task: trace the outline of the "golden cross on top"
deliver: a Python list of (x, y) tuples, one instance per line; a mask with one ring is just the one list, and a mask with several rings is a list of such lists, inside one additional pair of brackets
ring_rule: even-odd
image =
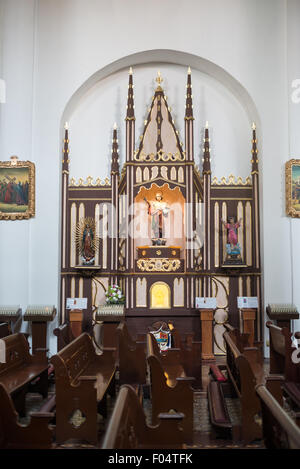
[(159, 72), (158, 70), (157, 79), (156, 77), (156, 82), (160, 85), (162, 83), (163, 79), (161, 76), (160, 70)]

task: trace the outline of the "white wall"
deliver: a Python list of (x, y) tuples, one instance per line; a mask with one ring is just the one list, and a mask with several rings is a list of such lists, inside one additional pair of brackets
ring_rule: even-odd
[[(299, 100), (300, 96), (300, 56), (299, 52), (300, 36), (300, 5), (298, 0), (289, 0), (288, 4), (287, 21), (287, 56), (288, 100), (288, 119), (289, 143), (287, 160), (292, 159), (300, 159), (300, 104)], [(300, 291), (299, 287), (300, 273), (300, 249), (299, 245), (300, 233), (300, 220), (295, 218), (289, 218), (289, 231), (291, 247), (291, 258), (292, 284), (291, 301), (295, 303), (300, 311)], [(296, 90), (292, 84), (298, 79), (297, 90), (297, 102), (294, 102), (293, 95)], [(294, 323), (295, 330), (300, 330), (300, 320)]]
[[(265, 302), (292, 302), (292, 277), (295, 291), (298, 277), (297, 265), (300, 254), (296, 246), (298, 222), (284, 217), (284, 164), (292, 151), (299, 154), (299, 138), (297, 134), (299, 111), (289, 104), (289, 80), (300, 70), (292, 68), (298, 59), (295, 43), (298, 35), (296, 16), (299, 12), (299, 2), (292, 0), (219, 0), (203, 1), (115, 0), (108, 2), (103, 0), (1, 0), (4, 7), (2, 74), (7, 82), (7, 103), (0, 106), (0, 156), (3, 161), (13, 154), (36, 163), (36, 218), (28, 221), (0, 222), (1, 245), (0, 250), (0, 303), (58, 303), (59, 241), (59, 196), (62, 126), (66, 107), (78, 89), (99, 71), (132, 54), (145, 51), (169, 49), (195, 55), (212, 62), (230, 74), (252, 98), (260, 119), (258, 130), (262, 189), (262, 234)], [(104, 79), (88, 92), (70, 115), (71, 158), (74, 175), (100, 176), (106, 164), (111, 141), (110, 129), (115, 120), (122, 126), (124, 115), (118, 112), (119, 103), (124, 103), (127, 84), (127, 71), (122, 67), (111, 80)], [(198, 101), (196, 125), (198, 129), (208, 119), (213, 130), (214, 171), (219, 177), (228, 174), (247, 175), (247, 145), (251, 143), (247, 136), (247, 120), (252, 112), (240, 106), (238, 96), (230, 100), (230, 92), (222, 90), (222, 84), (215, 85), (211, 76), (193, 69), (193, 87), (194, 103)], [(161, 67), (168, 89), (169, 102), (181, 127), (186, 67), (170, 65)], [(136, 102), (140, 115), (144, 112), (144, 104), (151, 95), (156, 64), (135, 66), (136, 70)], [(80, 154), (91, 155), (90, 167), (79, 167)], [(111, 108), (104, 125), (107, 108), (98, 109), (111, 96)], [(221, 125), (222, 116), (228, 112), (232, 120), (232, 128), (227, 124)], [(230, 156), (235, 129), (237, 136), (236, 144)], [(300, 309), (300, 299), (294, 293), (294, 299)], [(205, 90), (205, 107), (200, 105)], [(145, 82), (137, 85), (138, 75)], [(290, 240), (292, 234), (294, 242), (292, 252)], [(79, 133), (80, 120), (85, 124)], [(97, 172), (98, 158), (102, 164)], [(291, 46), (295, 52), (287, 54)], [(291, 133), (289, 137), (288, 115)], [(231, 160), (226, 169), (228, 156)]]

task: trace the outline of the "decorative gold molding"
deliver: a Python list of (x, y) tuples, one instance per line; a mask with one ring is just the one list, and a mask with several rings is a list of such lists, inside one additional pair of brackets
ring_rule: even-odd
[(222, 200), (227, 201), (231, 200), (242, 201), (251, 201), (254, 199), (247, 197), (249, 198), (241, 197), (211, 197), (210, 201), (211, 200)]
[(185, 188), (186, 185), (178, 182), (174, 180), (167, 179), (161, 176), (160, 176), (153, 179), (145, 180), (141, 182), (134, 184), (134, 187), (144, 186), (149, 183), (153, 183), (157, 181), (162, 180), (169, 184), (175, 185), (178, 186)]
[(141, 271), (152, 272), (171, 272), (176, 271), (180, 268), (181, 264), (180, 260), (178, 259), (172, 259), (162, 258), (160, 259), (150, 258), (148, 259), (139, 259), (137, 262), (137, 266)]
[(240, 176), (236, 178), (234, 175), (230, 174), (228, 178), (227, 180), (227, 178), (223, 176), (219, 181), (217, 177), (213, 178), (211, 185), (214, 186), (250, 186), (252, 185), (252, 181), (250, 176), (248, 176), (245, 180), (241, 177)]
[(99, 178), (97, 178), (95, 182), (91, 176), (86, 177), (86, 182), (81, 176), (78, 180), (78, 182), (76, 182), (76, 178), (72, 177), (69, 182), (69, 187), (101, 187), (106, 186), (106, 187), (111, 185), (110, 180), (107, 176), (103, 181)]
[(142, 152), (140, 154), (138, 159), (137, 157), (138, 151), (135, 152), (134, 156), (134, 160), (138, 162), (153, 162), (155, 163), (160, 161), (165, 162), (172, 161), (170, 162), (181, 161), (185, 161), (186, 157), (186, 155), (184, 151), (183, 152), (183, 156), (181, 156), (180, 152), (176, 152), (175, 154), (171, 153), (172, 152), (167, 153), (162, 150), (159, 150), (156, 154), (154, 153), (146, 154)]

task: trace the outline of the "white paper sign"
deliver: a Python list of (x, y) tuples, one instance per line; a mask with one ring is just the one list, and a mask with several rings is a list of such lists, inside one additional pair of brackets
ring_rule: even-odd
[(258, 308), (258, 298), (256, 297), (237, 297), (237, 304), (239, 309), (248, 308)]
[(217, 306), (215, 297), (196, 297), (195, 302), (195, 307), (198, 309), (216, 309)]
[(80, 310), (87, 309), (87, 298), (67, 298), (66, 303), (66, 308), (69, 309), (78, 309)]

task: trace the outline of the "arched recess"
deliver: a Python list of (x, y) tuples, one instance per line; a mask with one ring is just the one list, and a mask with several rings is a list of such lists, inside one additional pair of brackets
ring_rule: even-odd
[[(60, 141), (63, 141), (64, 123), (69, 120), (81, 101), (85, 96), (97, 83), (113, 74), (123, 70), (128, 70), (130, 66), (134, 67), (158, 63), (174, 65), (188, 66), (212, 78), (228, 90), (232, 95), (240, 104), (246, 114), (249, 124), (249, 130), (252, 122), (256, 122), (257, 126), (257, 137), (259, 142), (259, 147), (262, 148), (262, 133), (260, 117), (256, 106), (250, 94), (244, 86), (232, 75), (223, 68), (216, 64), (202, 57), (182, 51), (166, 49), (154, 49), (140, 52), (123, 57), (105, 66), (97, 71), (92, 75), (75, 91), (66, 104), (61, 117), (60, 128)], [(260, 187), (260, 207), (261, 221), (260, 225), (261, 231), (263, 230), (262, 195), (262, 187)], [(262, 244), (263, 238), (261, 235), (261, 248), (263, 253), (263, 248)], [(251, 151), (249, 146), (249, 156)], [(261, 157), (259, 163), (261, 166)]]
[(260, 126), (260, 118), (255, 103), (246, 89), (241, 83), (223, 68), (216, 64), (202, 57), (185, 52), (167, 49), (156, 49), (136, 53), (121, 58), (107, 65), (90, 76), (76, 91), (70, 98), (63, 112), (61, 122), (61, 130), (64, 123), (69, 120), (73, 112), (84, 95), (99, 81), (118, 71), (139, 65), (144, 65), (154, 63), (162, 63), (186, 66), (199, 71), (213, 78), (227, 88), (240, 103), (243, 107), (249, 119), (249, 125), (253, 122), (257, 123), (259, 138)]
[[(167, 49), (154, 49), (128, 55), (117, 60), (105, 66), (97, 71), (86, 80), (73, 94), (67, 102), (61, 117), (60, 128), (60, 142), (63, 139), (64, 123), (70, 120), (74, 112), (84, 98), (97, 83), (120, 71), (129, 69), (129, 67), (148, 66), (152, 64), (165, 64), (189, 67), (200, 72), (216, 81), (220, 85), (224, 87), (241, 106), (249, 123), (249, 135), (252, 122), (256, 122), (257, 126), (257, 137), (259, 142), (259, 148), (262, 149), (262, 135), (261, 122), (257, 108), (250, 94), (244, 86), (232, 75), (223, 68), (207, 59), (199, 56), (182, 51)], [(260, 227), (263, 232), (262, 202), (263, 198), (262, 188), (260, 180), (260, 206), (261, 222)], [(250, 149), (251, 137), (249, 136), (249, 171), (250, 169)], [(263, 238), (261, 235), (261, 247), (263, 252), (262, 242)], [(260, 167), (262, 159), (260, 150)]]

